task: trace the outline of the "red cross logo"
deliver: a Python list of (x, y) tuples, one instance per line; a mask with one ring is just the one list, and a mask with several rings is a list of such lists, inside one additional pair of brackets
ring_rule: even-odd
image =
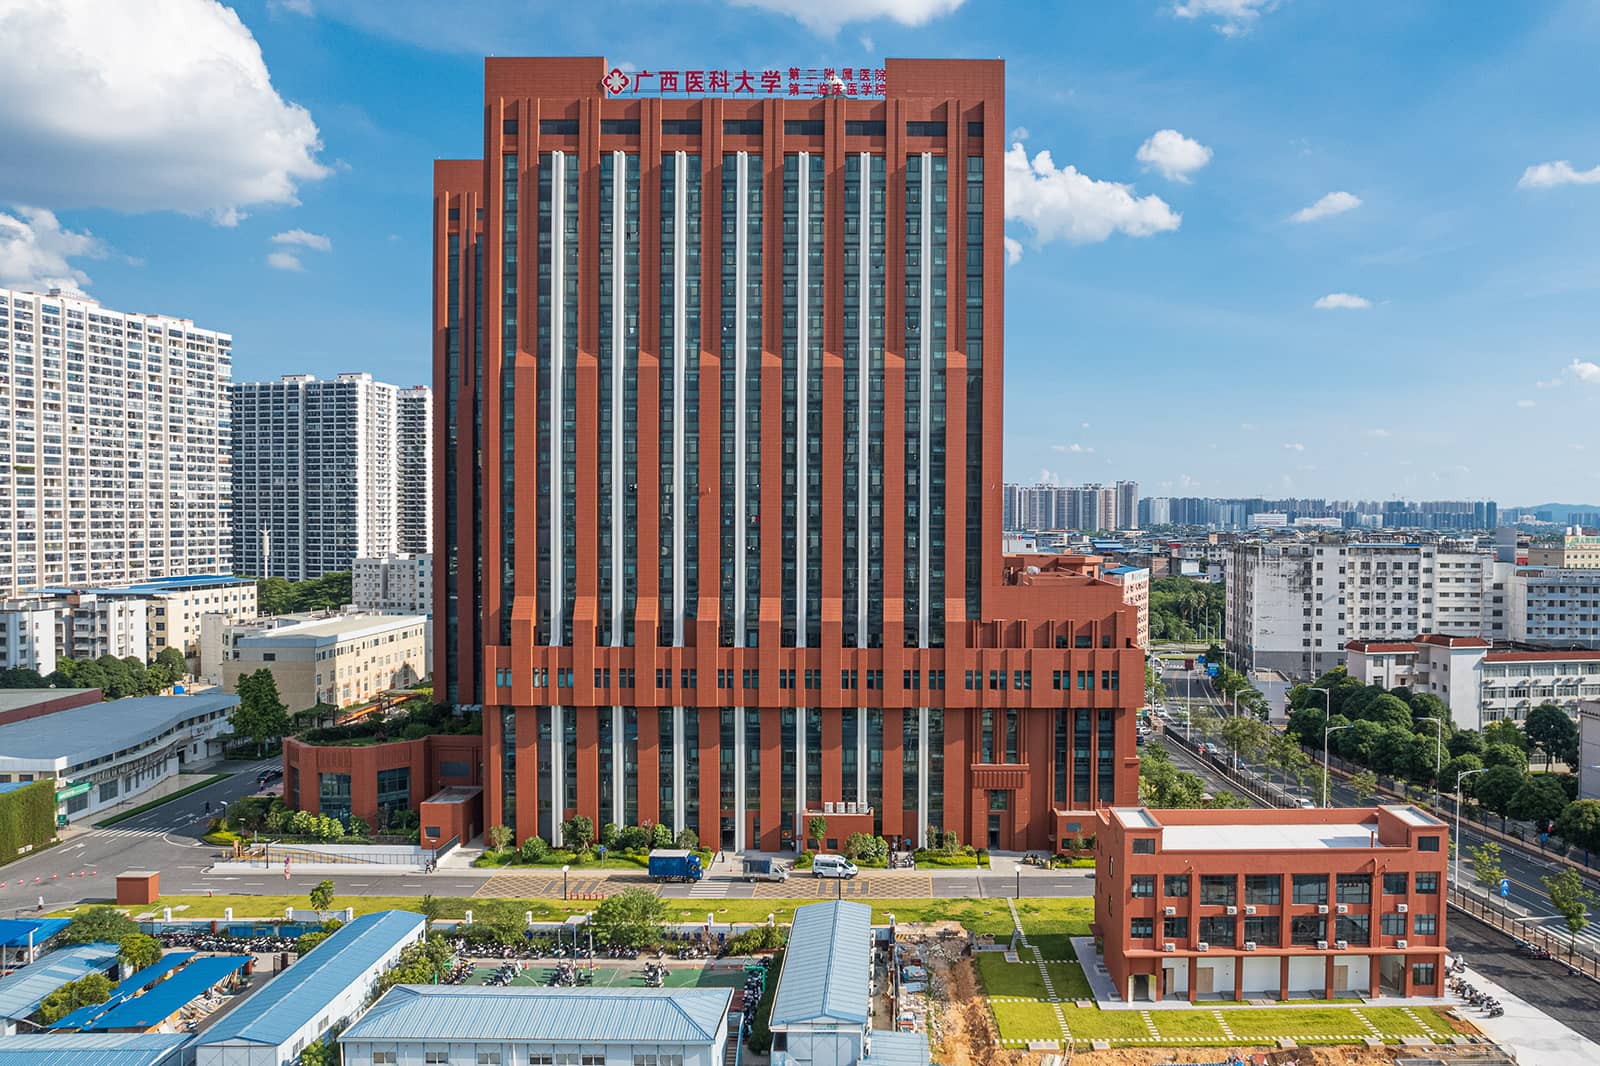
[(601, 85), (612, 95), (618, 95), (629, 89), (630, 81), (629, 75), (619, 68), (613, 67), (602, 80)]

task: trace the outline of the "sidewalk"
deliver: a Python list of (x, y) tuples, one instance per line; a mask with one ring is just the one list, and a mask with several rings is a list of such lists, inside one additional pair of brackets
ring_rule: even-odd
[(1600, 1046), (1505, 989), (1469, 966), (1465, 975), (1470, 984), (1498, 999), (1506, 1011), (1501, 1018), (1489, 1018), (1469, 1005), (1456, 1001), (1457, 1011), (1493, 1039), (1512, 1048), (1516, 1054), (1518, 1066), (1572, 1066), (1576, 1064), (1600, 1062)]

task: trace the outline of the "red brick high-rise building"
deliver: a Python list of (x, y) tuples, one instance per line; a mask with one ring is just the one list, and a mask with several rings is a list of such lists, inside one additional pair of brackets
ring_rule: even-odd
[[(1116, 586), (1097, 580), (1097, 561), (1002, 558), (1001, 517), (1004, 63), (891, 59), (883, 70), (623, 73), (599, 58), (487, 60), (483, 159), (435, 164), (436, 691), (444, 701), (484, 706), (486, 822), (551, 839), (574, 813), (621, 824), (663, 823), (729, 849), (794, 847), (811, 814), (825, 814), (834, 841), (858, 831), (920, 841), (935, 827), (982, 846), (1042, 848), (1091, 826), (1094, 807), (1136, 802), (1135, 716), (1144, 688), (1135, 617)], [(705, 96), (640, 95), (673, 88), (668, 79)]]

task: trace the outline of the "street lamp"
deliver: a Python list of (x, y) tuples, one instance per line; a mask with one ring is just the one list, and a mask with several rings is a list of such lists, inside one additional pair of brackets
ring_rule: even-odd
[(1453, 879), (1456, 890), (1460, 891), (1459, 873), (1460, 857), (1462, 848), (1461, 831), (1462, 784), (1465, 777), (1486, 772), (1489, 768), (1467, 770), (1458, 774), (1456, 785), (1456, 811), (1454, 871)]
[(1328, 788), (1329, 766), (1328, 737), (1331, 732), (1346, 729), (1353, 728), (1353, 723), (1340, 726), (1328, 726), (1325, 722), (1324, 737), (1324, 756), (1323, 765), (1324, 773), (1322, 793), (1322, 805), (1325, 809), (1328, 805)]
[(563, 883), (563, 897), (564, 901), (569, 899), (568, 886), (568, 876), (571, 865), (562, 865)]
[(1437, 810), (1438, 800), (1438, 781), (1442, 763), (1442, 739), (1443, 723), (1440, 718), (1428, 716), (1417, 720), (1436, 724), (1436, 761), (1434, 781), (1434, 795), (1433, 806)]

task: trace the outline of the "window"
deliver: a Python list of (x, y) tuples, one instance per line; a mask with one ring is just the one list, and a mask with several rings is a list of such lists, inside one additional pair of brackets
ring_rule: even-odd
[(1415, 914), (1413, 918), (1413, 933), (1418, 936), (1426, 936), (1437, 935), (1437, 914)]
[(438, 1049), (430, 1048), (425, 1051), (424, 1063), (428, 1066), (447, 1066), (449, 1059), (449, 1053), (447, 1048), (443, 1049)]
[(1327, 938), (1327, 920), (1325, 916), (1315, 915), (1304, 915), (1291, 918), (1291, 944), (1297, 946), (1315, 946), (1319, 942), (1325, 942)]
[(338, 773), (319, 773), (320, 810), (322, 814), (344, 821), (350, 816), (351, 806), (351, 775)]
[(1249, 905), (1277, 905), (1281, 903), (1281, 875), (1247, 875), (1245, 879), (1245, 895), (1244, 902)]
[(1348, 904), (1368, 904), (1371, 900), (1371, 879), (1363, 875), (1338, 875), (1336, 879), (1336, 902)]
[(1391, 874), (1386, 873), (1383, 877), (1383, 894), (1388, 895), (1405, 895), (1408, 888), (1408, 875), (1403, 873)]
[(1412, 969), (1412, 978), (1413, 986), (1429, 988), (1433, 987), (1435, 983), (1435, 963), (1428, 962), (1413, 964)]
[(393, 1050), (373, 1050), (371, 1054), (371, 1061), (374, 1066), (395, 1066), (396, 1061), (396, 1052)]
[(886, 125), (884, 121), (878, 120), (846, 120), (845, 129), (846, 136), (884, 136), (886, 132)]
[(574, 135), (578, 133), (578, 119), (540, 119), (540, 134), (545, 135)]
[(638, 134), (640, 130), (639, 119), (601, 119), (601, 134), (619, 135)]
[(1237, 879), (1231, 875), (1202, 875), (1200, 881), (1200, 901), (1202, 905), (1236, 905)]
[(501, 1054), (498, 1050), (492, 1051), (480, 1051), (476, 1053), (477, 1066), (501, 1066)]
[(666, 135), (699, 135), (701, 131), (701, 122), (697, 119), (663, 119), (661, 123), (661, 134)]
[(908, 121), (906, 125), (906, 134), (910, 137), (930, 137), (941, 138), (947, 136), (946, 123), (939, 121)]
[(784, 133), (788, 136), (816, 136), (823, 135), (825, 131), (825, 124), (823, 120), (784, 120)]
[(1186, 875), (1164, 875), (1163, 895), (1170, 898), (1181, 898), (1189, 896), (1190, 886), (1190, 878)]
[(1186, 940), (1189, 935), (1189, 920), (1187, 916), (1164, 917), (1163, 928), (1163, 937), (1167, 940)]
[(1297, 874), (1293, 876), (1293, 889), (1292, 902), (1297, 905), (1327, 904), (1328, 900), (1328, 885), (1326, 876), (1313, 874), (1309, 875)]
[(1202, 917), (1199, 922), (1199, 939), (1214, 946), (1234, 946), (1236, 941), (1236, 919), (1230, 916), (1214, 916), (1212, 917)]
[(984, 131), (984, 123), (980, 121), (969, 121), (967, 125), (968, 136), (972, 138), (982, 138)]
[(1155, 851), (1155, 842), (1154, 838), (1135, 838), (1132, 842), (1132, 854), (1153, 854)]
[(1383, 914), (1381, 918), (1380, 931), (1382, 935), (1393, 937), (1405, 937), (1407, 933), (1407, 915), (1395, 912)]
[(1130, 880), (1131, 896), (1134, 898), (1153, 898), (1155, 890), (1155, 879), (1153, 875), (1133, 876)]
[(543, 1053), (529, 1053), (529, 1066), (553, 1066), (554, 1060), (552, 1055)]
[(1438, 852), (1440, 849), (1440, 837), (1435, 835), (1419, 836), (1417, 850), (1421, 852)]
[(1416, 873), (1415, 878), (1415, 892), (1419, 894), (1438, 894), (1438, 873)]
[(723, 123), (723, 131), (725, 135), (760, 135), (763, 131), (763, 119), (725, 119)]
[(581, 1057), (581, 1066), (605, 1066), (605, 1056), (602, 1054), (583, 1054)]
[[(514, 135), (518, 133), (518, 120), (514, 118), (503, 119), (503, 134), (508, 135)], [(377, 1053), (374, 1053), (374, 1062), (377, 1063)]]
[(1342, 940), (1351, 945), (1366, 946), (1370, 944), (1370, 918), (1366, 915), (1341, 915), (1337, 917), (1335, 928), (1337, 940)]
[(1260, 946), (1276, 947), (1280, 945), (1280, 919), (1276, 917), (1245, 917), (1244, 922), (1244, 939), (1249, 942), (1253, 942)]
[(377, 804), (380, 809), (391, 811), (408, 809), (410, 805), (410, 766), (378, 771), (377, 777)]

